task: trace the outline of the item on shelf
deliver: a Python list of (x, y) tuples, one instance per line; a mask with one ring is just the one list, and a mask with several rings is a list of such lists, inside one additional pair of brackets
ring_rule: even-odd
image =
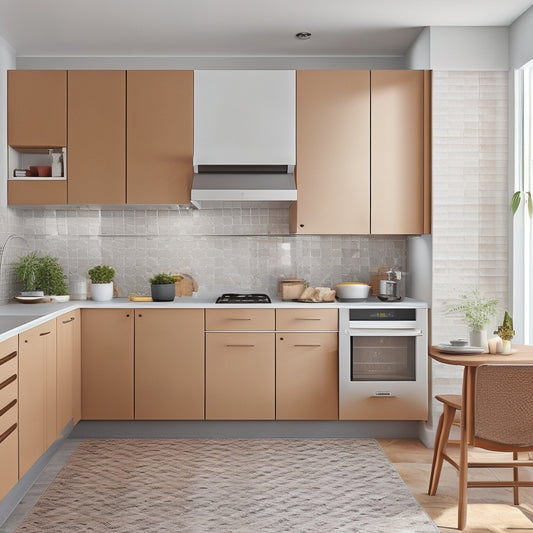
[(49, 150), (49, 153), (52, 159), (51, 174), (52, 177), (63, 177), (63, 164), (62, 166), (63, 158), (61, 152), (56, 152), (52, 150)]
[(31, 173), (29, 169), (14, 169), (13, 177), (24, 177), (31, 176)]

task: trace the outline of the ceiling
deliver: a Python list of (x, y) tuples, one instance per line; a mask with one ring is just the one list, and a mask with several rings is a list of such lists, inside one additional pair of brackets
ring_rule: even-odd
[[(388, 56), (403, 55), (424, 26), (508, 26), (533, 4), (531, 0), (208, 0), (0, 0), (0, 34), (15, 50), (18, 56), (358, 56)], [(296, 40), (295, 34), (301, 31), (312, 32), (312, 39), (305, 41)]]

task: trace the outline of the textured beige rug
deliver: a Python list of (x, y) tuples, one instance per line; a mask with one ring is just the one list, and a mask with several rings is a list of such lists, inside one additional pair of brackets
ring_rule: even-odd
[(295, 440), (289, 439), (229, 440), (84, 440), (19, 527), (19, 532), (126, 532), (229, 531), (234, 532), (333, 531), (429, 533), (439, 531), (410, 492), (375, 440)]

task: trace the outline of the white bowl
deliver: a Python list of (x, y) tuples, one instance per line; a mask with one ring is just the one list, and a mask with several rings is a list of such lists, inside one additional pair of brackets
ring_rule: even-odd
[(360, 300), (365, 299), (368, 297), (370, 289), (370, 285), (366, 283), (358, 282), (345, 282), (337, 284), (332, 288), (336, 291), (336, 295), (339, 300)]
[(52, 301), (60, 303), (69, 301), (70, 297), (69, 295), (51, 295), (50, 298)]

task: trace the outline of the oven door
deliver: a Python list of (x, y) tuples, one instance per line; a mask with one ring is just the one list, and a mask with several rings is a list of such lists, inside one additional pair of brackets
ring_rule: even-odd
[(341, 420), (425, 420), (427, 416), (427, 351), (424, 319), (428, 314), (421, 313), (415, 321), (391, 324), (350, 323), (348, 327), (339, 333), (339, 412)]

